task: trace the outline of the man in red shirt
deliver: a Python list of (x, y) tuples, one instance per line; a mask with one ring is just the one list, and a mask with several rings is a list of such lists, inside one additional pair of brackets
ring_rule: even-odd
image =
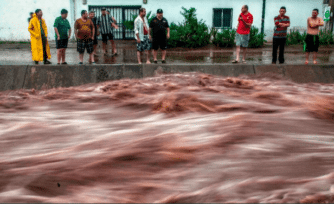
[(244, 5), (241, 10), (242, 13), (239, 15), (238, 19), (238, 23), (236, 37), (236, 47), (237, 45), (236, 52), (236, 58), (233, 62), (232, 60), (233, 63), (237, 63), (239, 62), (240, 54), (240, 47), (243, 47), (243, 63), (246, 63), (246, 53), (250, 36), (250, 30), (253, 23), (253, 16), (252, 14), (248, 12), (248, 6), (246, 5)]

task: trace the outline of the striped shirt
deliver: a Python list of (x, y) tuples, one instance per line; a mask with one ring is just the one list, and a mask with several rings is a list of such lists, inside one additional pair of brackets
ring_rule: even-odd
[(98, 17), (97, 21), (97, 25), (101, 27), (100, 28), (101, 34), (111, 34), (112, 32), (111, 22), (112, 24), (113, 22), (113, 21), (111, 17), (112, 16), (106, 15), (100, 15), (102, 16)]
[(282, 27), (278, 26), (280, 22), (285, 24), (290, 23), (290, 20), (288, 16), (283, 16), (283, 18), (279, 17), (281, 16), (276, 16), (274, 19), (275, 25), (274, 34), (274, 38), (286, 38), (287, 36), (287, 27)]

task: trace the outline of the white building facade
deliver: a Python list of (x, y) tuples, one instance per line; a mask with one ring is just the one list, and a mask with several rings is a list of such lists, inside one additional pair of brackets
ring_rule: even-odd
[[(43, 17), (46, 21), (49, 33), (48, 40), (55, 40), (55, 34), (53, 26), (55, 18), (60, 16), (60, 11), (64, 8), (69, 11), (68, 19), (73, 29), (74, 21), (81, 16), (81, 10), (86, 10), (93, 9), (99, 12), (102, 5), (108, 8), (115, 17), (119, 24), (130, 18), (131, 14), (137, 14), (140, 7), (146, 8), (147, 12), (152, 11), (154, 14), (158, 8), (163, 9), (165, 18), (170, 22), (178, 23), (183, 21), (183, 17), (180, 13), (183, 7), (188, 9), (192, 7), (197, 9), (197, 15), (198, 19), (203, 19), (210, 28), (214, 27), (223, 28), (236, 28), (237, 24), (237, 19), (243, 5), (248, 4), (249, 10), (254, 16), (254, 25), (261, 30), (262, 22), (262, 18), (263, 0), (188, 0), (91, 0), (5, 0), (1, 0), (0, 9), (1, 16), (0, 27), (0, 41), (29, 41), (30, 35), (27, 29), (28, 25), (27, 19), (30, 12), (34, 11), (38, 8), (42, 9), (43, 13)], [(264, 24), (264, 31), (267, 36), (267, 40), (271, 41), (274, 27), (274, 18), (278, 13), (281, 6), (287, 7), (287, 14), (290, 18), (291, 24), (291, 28), (298, 28), (302, 30), (306, 29), (306, 19), (310, 16), (314, 8), (318, 8), (320, 13), (320, 17), (324, 16), (323, 12), (324, 8), (323, 0), (266, 0)], [(130, 39), (129, 30), (125, 29), (118, 30), (118, 39)]]

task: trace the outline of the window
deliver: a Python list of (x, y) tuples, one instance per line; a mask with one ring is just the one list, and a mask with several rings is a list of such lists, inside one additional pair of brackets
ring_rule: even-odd
[(232, 28), (232, 9), (231, 9), (225, 8), (227, 9), (213, 9), (213, 27), (219, 28), (228, 29)]

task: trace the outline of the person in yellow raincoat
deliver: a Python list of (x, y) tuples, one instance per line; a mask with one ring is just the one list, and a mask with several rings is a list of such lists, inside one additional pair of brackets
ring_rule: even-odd
[(42, 17), (43, 13), (42, 13), (41, 9), (37, 9), (34, 14), (32, 19), (30, 20), (28, 30), (30, 32), (31, 36), (31, 46), (32, 56), (33, 62), (34, 60), (36, 65), (40, 61), (44, 61), (44, 64), (50, 64), (52, 63), (46, 59), (51, 59), (50, 49), (49, 44), (47, 40), (47, 34), (48, 36), (47, 27), (45, 21)]

